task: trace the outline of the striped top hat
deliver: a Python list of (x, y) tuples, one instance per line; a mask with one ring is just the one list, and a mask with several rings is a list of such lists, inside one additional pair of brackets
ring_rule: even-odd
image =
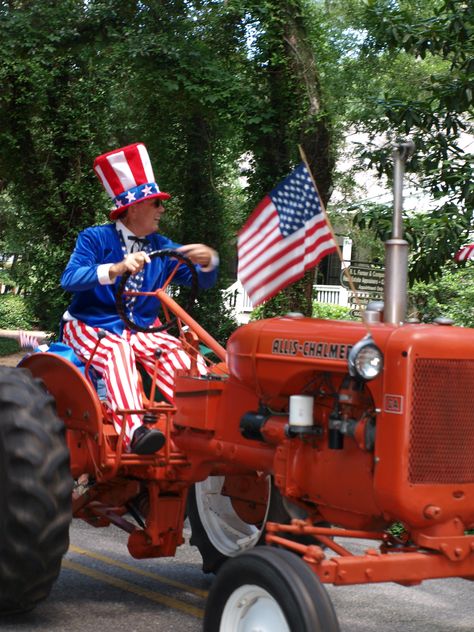
[(169, 193), (161, 192), (156, 182), (146, 147), (141, 143), (136, 143), (101, 155), (95, 159), (93, 167), (108, 194), (113, 199), (114, 207), (109, 215), (111, 220), (117, 219), (127, 207), (138, 202), (155, 198), (165, 200), (171, 197)]

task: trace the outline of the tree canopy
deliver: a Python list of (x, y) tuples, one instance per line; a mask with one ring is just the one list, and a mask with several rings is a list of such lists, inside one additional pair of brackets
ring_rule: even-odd
[[(408, 170), (417, 175), (418, 184), (434, 201), (428, 214), (414, 213), (415, 209), (407, 209), (406, 226), (407, 238), (412, 246), (411, 279), (429, 280), (440, 271), (443, 265), (469, 237), (473, 221), (474, 197), (474, 157), (472, 131), (474, 103), (474, 7), (472, 3), (457, 0), (402, 2), (368, 0), (364, 19), (367, 30), (363, 51), (368, 58), (388, 59), (402, 73), (391, 85), (386, 83), (373, 111), (367, 113), (360, 122), (372, 140), (385, 134), (390, 142), (397, 136), (408, 135), (415, 141), (416, 151)], [(378, 147), (374, 145), (361, 149), (360, 155), (381, 172), (390, 173), (391, 166), (386, 144)], [(374, 208), (368, 213), (370, 226), (384, 237), (388, 211)], [(366, 214), (362, 213), (357, 216), (359, 222), (366, 222)], [(463, 147), (466, 138), (470, 142)]]
[[(418, 150), (409, 167), (437, 202), (429, 213), (409, 215), (407, 233), (413, 245), (412, 279), (429, 279), (469, 234), (473, 205), (472, 152), (460, 146), (460, 132), (471, 130), (473, 99), (473, 4), (454, 0), (257, 0), (123, 0), (0, 0), (0, 33), (3, 45), (0, 66), (0, 248), (19, 255), (13, 275), (24, 289), (42, 328), (55, 329), (68, 299), (59, 287), (59, 278), (79, 230), (90, 224), (106, 221), (109, 202), (91, 169), (95, 155), (138, 140), (147, 144), (160, 188), (173, 194), (162, 230), (181, 243), (202, 241), (218, 249), (223, 263), (220, 285), (200, 299), (198, 317), (223, 341), (234, 325), (223, 308), (221, 289), (229, 285), (236, 271), (236, 233), (256, 203), (299, 162), (298, 144), (304, 147), (324, 201), (329, 203), (335, 185), (347, 191), (346, 203), (352, 202), (350, 173), (338, 174), (335, 164), (348, 130), (362, 129), (371, 141), (382, 138), (389, 143), (402, 133), (413, 136)], [(381, 145), (360, 148), (358, 170), (374, 166), (382, 173), (390, 173), (390, 150)], [(388, 210), (357, 205), (356, 221), (383, 236)], [(286, 307), (310, 311), (312, 277), (290, 290)]]

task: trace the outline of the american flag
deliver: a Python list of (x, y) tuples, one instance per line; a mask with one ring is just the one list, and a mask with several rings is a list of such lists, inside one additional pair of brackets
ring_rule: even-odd
[(474, 243), (472, 244), (466, 245), (464, 246), (460, 249), (458, 251), (455, 255), (455, 259), (457, 262), (461, 262), (466, 261), (470, 259), (474, 259)]
[(322, 205), (307, 167), (302, 163), (259, 203), (239, 233), (238, 238), (238, 275), (253, 305), (258, 305), (272, 297), (283, 288), (302, 277), (307, 270), (316, 265), (326, 255), (336, 250), (336, 245), (322, 209)]

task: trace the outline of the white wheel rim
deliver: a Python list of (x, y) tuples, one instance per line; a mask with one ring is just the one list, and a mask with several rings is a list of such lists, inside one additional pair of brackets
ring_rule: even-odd
[(226, 477), (220, 476), (210, 476), (204, 481), (195, 484), (196, 502), (200, 520), (212, 545), (222, 554), (228, 557), (233, 557), (241, 552), (255, 547), (264, 529), (267, 519), (269, 507), (271, 487), (271, 480), (268, 476), (268, 500), (264, 518), (261, 528), (243, 521), (236, 513), (228, 496), (222, 496), (221, 491)]
[(227, 601), (223, 611), (219, 632), (291, 632), (283, 612), (278, 603), (268, 591), (256, 585), (243, 585), (233, 592)]

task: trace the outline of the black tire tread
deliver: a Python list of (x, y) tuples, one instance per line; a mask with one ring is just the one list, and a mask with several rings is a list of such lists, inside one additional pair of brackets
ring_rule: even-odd
[(72, 518), (71, 505), (72, 479), (69, 466), (69, 452), (65, 443), (63, 422), (56, 415), (52, 398), (45, 390), (40, 380), (35, 379), (24, 369), (0, 367), (0, 614), (10, 614), (30, 610), (40, 601), (47, 597), (60, 571), (61, 560), (69, 545), (69, 526)]
[(298, 556), (285, 550), (262, 546), (241, 554), (229, 560), (219, 572), (211, 588), (206, 604), (203, 632), (219, 632), (222, 615), (227, 600), (236, 589), (246, 584), (254, 584), (262, 587), (270, 593), (282, 608), (292, 632), (340, 632), (338, 621), (330, 599), (319, 579)]
[(191, 527), (191, 533), (190, 544), (197, 547), (202, 557), (202, 569), (204, 573), (216, 573), (222, 565), (228, 558), (215, 548), (211, 542), (202, 523), (200, 518), (196, 500), (196, 489), (194, 484), (189, 488), (186, 511)]

